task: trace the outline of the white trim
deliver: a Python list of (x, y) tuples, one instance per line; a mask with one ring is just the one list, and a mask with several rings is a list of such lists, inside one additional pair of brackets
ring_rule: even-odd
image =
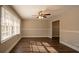
[(61, 43), (77, 51), (79, 51), (79, 48), (76, 47), (65, 42), (60, 40), (60, 44)]
[(49, 36), (50, 39), (52, 39), (52, 35), (51, 37)]
[(24, 37), (51, 37), (49, 36), (21, 36)]
[(20, 40), (21, 38), (17, 40), (6, 52), (5, 50), (5, 53), (9, 53), (13, 48)]
[(39, 38), (40, 37), (45, 37), (52, 38), (49, 36), (22, 36), (22, 38), (25, 37), (32, 37), (30, 38), (34, 37), (38, 38), (37, 37)]
[(67, 30), (62, 30), (59, 32), (70, 32), (75, 33), (79, 33), (79, 31)]

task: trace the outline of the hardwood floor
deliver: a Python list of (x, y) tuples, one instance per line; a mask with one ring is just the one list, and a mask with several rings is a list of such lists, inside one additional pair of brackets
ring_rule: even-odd
[(75, 53), (78, 52), (62, 44), (60, 44), (58, 39), (52, 39), (54, 40), (47, 38), (24, 38), (22, 39), (21, 39), (17, 45), (12, 49), (11, 53), (59, 53), (57, 52), (64, 53)]

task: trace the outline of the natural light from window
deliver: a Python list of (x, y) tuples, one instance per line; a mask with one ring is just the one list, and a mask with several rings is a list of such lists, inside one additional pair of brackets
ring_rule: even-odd
[(3, 42), (8, 41), (6, 40), (14, 36), (15, 35), (20, 34), (20, 18), (11, 13), (10, 11), (3, 7), (1, 9), (1, 42)]

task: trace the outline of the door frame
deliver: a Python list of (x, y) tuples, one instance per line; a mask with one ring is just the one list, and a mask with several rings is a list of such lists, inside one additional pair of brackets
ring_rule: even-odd
[[(59, 41), (60, 37), (60, 20), (55, 20), (57, 21), (53, 21), (52, 24), (52, 39), (55, 38), (53, 39), (58, 39)], [(58, 33), (59, 31), (58, 35), (59, 33), (58, 37), (54, 37), (53, 34), (53, 22), (58, 22), (58, 26), (59, 28)]]

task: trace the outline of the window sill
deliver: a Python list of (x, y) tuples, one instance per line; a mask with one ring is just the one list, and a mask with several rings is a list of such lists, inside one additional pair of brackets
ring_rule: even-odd
[(19, 35), (21, 34), (17, 34), (13, 36), (5, 39), (6, 40), (1, 40), (1, 44), (2, 44), (9, 40), (18, 35)]

